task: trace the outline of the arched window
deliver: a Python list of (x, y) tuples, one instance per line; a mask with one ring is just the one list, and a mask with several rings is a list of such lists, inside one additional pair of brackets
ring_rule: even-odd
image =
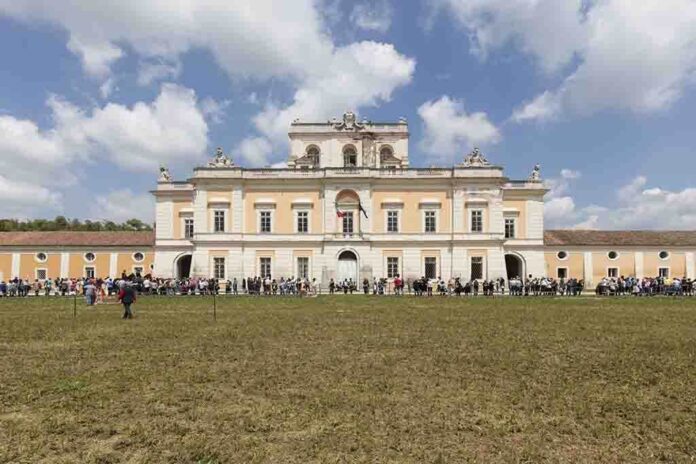
[(350, 145), (344, 147), (343, 151), (344, 163), (344, 167), (349, 168), (357, 166), (357, 152), (354, 146)]
[(383, 162), (388, 160), (392, 158), (393, 156), (393, 151), (391, 147), (387, 145), (380, 147), (380, 160)]
[(318, 167), (319, 165), (320, 149), (315, 145), (311, 145), (307, 147), (306, 152), (306, 156), (311, 163), (313, 167)]

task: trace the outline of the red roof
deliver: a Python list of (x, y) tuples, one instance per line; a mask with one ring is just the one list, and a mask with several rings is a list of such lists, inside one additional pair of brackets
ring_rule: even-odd
[(154, 247), (155, 231), (101, 231), (97, 232), (85, 231), (33, 231), (29, 232), (0, 232), (0, 246), (97, 246)]
[(612, 231), (590, 230), (547, 230), (544, 234), (544, 245), (549, 246), (649, 246), (672, 247), (696, 247), (696, 231)]

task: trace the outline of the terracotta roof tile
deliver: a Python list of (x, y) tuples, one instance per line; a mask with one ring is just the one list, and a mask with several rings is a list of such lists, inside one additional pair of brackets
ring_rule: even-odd
[(154, 246), (154, 231), (119, 231), (115, 232), (107, 231), (94, 232), (84, 231), (32, 231), (30, 232), (0, 232), (0, 247), (5, 246), (135, 246), (150, 247)]
[(696, 231), (612, 231), (590, 230), (547, 230), (544, 234), (544, 245), (549, 246), (651, 246), (674, 247), (696, 247)]

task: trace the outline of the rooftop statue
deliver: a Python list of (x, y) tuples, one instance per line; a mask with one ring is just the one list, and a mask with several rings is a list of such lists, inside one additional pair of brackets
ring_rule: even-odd
[(472, 152), (464, 158), (464, 162), (459, 166), (464, 167), (483, 167), (491, 165), (489, 162), (480, 151), (479, 148), (475, 148)]
[(168, 169), (164, 166), (160, 166), (160, 174), (157, 182), (166, 183), (172, 182), (172, 178)]
[(541, 181), (540, 165), (536, 164), (533, 169), (528, 179), (530, 181), (537, 182)]
[(232, 167), (235, 165), (230, 158), (226, 155), (224, 153), (221, 147), (217, 147), (215, 155), (213, 160), (208, 163), (208, 167)]

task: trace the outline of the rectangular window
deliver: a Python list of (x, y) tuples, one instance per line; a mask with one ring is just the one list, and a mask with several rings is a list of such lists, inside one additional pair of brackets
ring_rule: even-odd
[(619, 272), (618, 268), (612, 267), (613, 268), (608, 268), (607, 272), (607, 276), (610, 278), (618, 278), (619, 274)]
[(668, 278), (670, 273), (669, 270), (670, 269), (666, 267), (662, 267), (658, 269), (658, 273), (659, 277)]
[(36, 272), (36, 279), (41, 280), (45, 280), (47, 277), (47, 270), (45, 269), (37, 269)]
[(260, 211), (260, 216), (259, 229), (260, 233), (271, 233), (271, 211)]
[(260, 276), (264, 278), (269, 277), (271, 277), (271, 258), (269, 257), (261, 257), (259, 262), (259, 266)]
[(354, 230), (353, 216), (353, 212), (344, 212), (343, 223), (343, 234), (347, 235), (348, 234), (352, 234)]
[(433, 279), (437, 277), (437, 257), (426, 257), (424, 261), (425, 269), (425, 275), (426, 279)]
[(213, 257), (213, 277), (216, 279), (225, 279), (225, 257)]
[(471, 232), (475, 232), (478, 233), (483, 232), (483, 210), (471, 210)]
[(399, 229), (398, 216), (398, 211), (387, 211), (387, 233), (398, 233)]
[(297, 257), (297, 276), (301, 278), (307, 279), (309, 276), (309, 257)]
[(309, 215), (308, 211), (297, 211), (297, 233), (308, 233)]
[(225, 211), (221, 210), (217, 210), (215, 211), (214, 212), (214, 232), (224, 232), (225, 230)]
[(399, 258), (397, 257), (387, 257), (387, 278), (392, 278), (396, 277), (399, 272)]
[(568, 277), (568, 269), (566, 268), (557, 268), (557, 278), (560, 279), (567, 279)]
[(479, 280), (483, 279), (483, 257), (471, 257), (471, 280)]
[(85, 267), (85, 277), (88, 278), (95, 278), (95, 268), (91, 266), (87, 267)]
[(425, 211), (424, 226), (426, 233), (435, 233), (437, 224), (436, 223), (436, 212), (431, 210)]
[(507, 239), (511, 239), (515, 238), (515, 224), (516, 222), (514, 218), (506, 218), (505, 221), (505, 238)]
[(186, 239), (189, 239), (193, 238), (194, 232), (194, 222), (193, 218), (185, 218), (184, 221), (184, 235)]

